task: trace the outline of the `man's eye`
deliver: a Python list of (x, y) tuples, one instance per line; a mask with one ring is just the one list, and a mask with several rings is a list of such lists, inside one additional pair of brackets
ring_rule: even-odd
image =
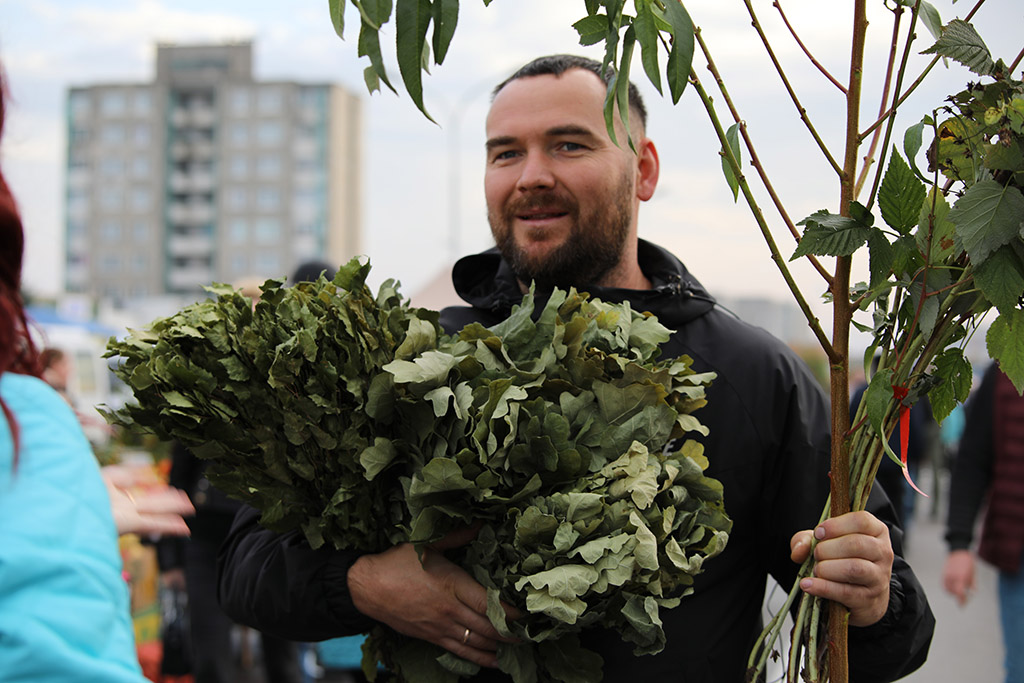
[(512, 150), (505, 150), (494, 154), (493, 159), (495, 161), (501, 161), (511, 159), (516, 155), (516, 152)]
[(574, 142), (563, 142), (561, 146), (564, 151), (572, 152), (581, 151), (585, 149), (584, 145)]

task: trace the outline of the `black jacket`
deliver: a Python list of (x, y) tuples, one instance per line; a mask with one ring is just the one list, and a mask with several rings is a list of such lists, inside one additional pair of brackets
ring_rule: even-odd
[[(708, 391), (708, 404), (695, 415), (710, 429), (705, 451), (710, 463), (707, 474), (724, 483), (726, 509), (735, 523), (725, 552), (708, 562), (693, 591), (678, 608), (662, 612), (669, 646), (659, 656), (636, 658), (614, 633), (588, 633), (585, 644), (605, 658), (605, 681), (743, 682), (747, 655), (761, 624), (760, 613), (768, 574), (788, 589), (798, 568), (788, 559), (791, 534), (817, 525), (827, 495), (829, 458), (829, 414), (823, 392), (802, 360), (768, 333), (748, 325), (721, 309), (672, 254), (641, 240), (639, 262), (654, 288), (642, 291), (592, 287), (589, 293), (606, 301), (629, 301), (634, 309), (650, 311), (675, 333), (662, 349), (667, 356), (690, 355), (696, 372), (713, 371), (719, 374)], [(366, 626), (347, 595), (344, 574), (357, 557), (347, 553), (310, 550), (298, 533), (279, 535), (258, 528), (255, 511), (242, 511), (222, 552), (220, 595), (226, 610), (240, 621), (296, 639), (319, 639), (354, 632)], [(893, 544), (896, 554), (889, 611), (880, 623), (867, 628), (850, 628), (851, 681), (893, 681), (920, 666), (925, 659), (935, 623), (922, 588), (901, 556), (900, 529), (892, 527)], [(488, 325), (501, 321), (522, 298), (516, 280), (495, 249), (459, 260), (452, 274), (457, 291), (471, 305), (443, 310), (442, 323), (450, 331), (476, 320)], [(868, 508), (885, 521), (895, 518), (887, 499), (877, 486)], [(486, 680), (503, 680), (489, 673)]]

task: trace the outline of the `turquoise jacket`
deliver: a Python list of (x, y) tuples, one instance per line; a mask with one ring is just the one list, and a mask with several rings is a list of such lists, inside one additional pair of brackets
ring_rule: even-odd
[(19, 448), (16, 466), (11, 432), (6, 419), (0, 418), (0, 679), (6, 682), (59, 683), (78, 681), (146, 683), (137, 660), (128, 596), (109, 499), (95, 458), (70, 406), (44, 382), (32, 377), (8, 373), (0, 375), (0, 395), (17, 420)]

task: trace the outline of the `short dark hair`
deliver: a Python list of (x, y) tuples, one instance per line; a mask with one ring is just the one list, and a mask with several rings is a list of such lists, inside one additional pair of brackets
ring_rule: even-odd
[[(572, 69), (582, 69), (592, 72), (602, 80), (606, 85), (610, 84), (616, 73), (615, 69), (610, 65), (602, 71), (602, 62), (581, 56), (568, 54), (555, 54), (541, 57), (533, 60), (522, 67), (492, 90), (492, 100), (507, 85), (513, 81), (523, 78), (544, 75), (550, 75), (559, 76)], [(628, 88), (628, 97), (629, 107), (638, 114), (641, 124), (646, 127), (647, 111), (639, 91), (634, 83), (630, 82)]]

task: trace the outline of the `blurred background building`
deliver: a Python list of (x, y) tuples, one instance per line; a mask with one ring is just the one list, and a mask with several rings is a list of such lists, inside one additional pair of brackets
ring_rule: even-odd
[(361, 252), (363, 133), (361, 100), (337, 84), (253, 80), (251, 42), (210, 45), (157, 45), (155, 76), (150, 82), (93, 84), (70, 88), (67, 95), (66, 255), (65, 290), (105, 307), (133, 308), (163, 297), (172, 306), (203, 297), (201, 287), (212, 282), (234, 282), (244, 277), (285, 277), (300, 262), (316, 257), (340, 264)]

